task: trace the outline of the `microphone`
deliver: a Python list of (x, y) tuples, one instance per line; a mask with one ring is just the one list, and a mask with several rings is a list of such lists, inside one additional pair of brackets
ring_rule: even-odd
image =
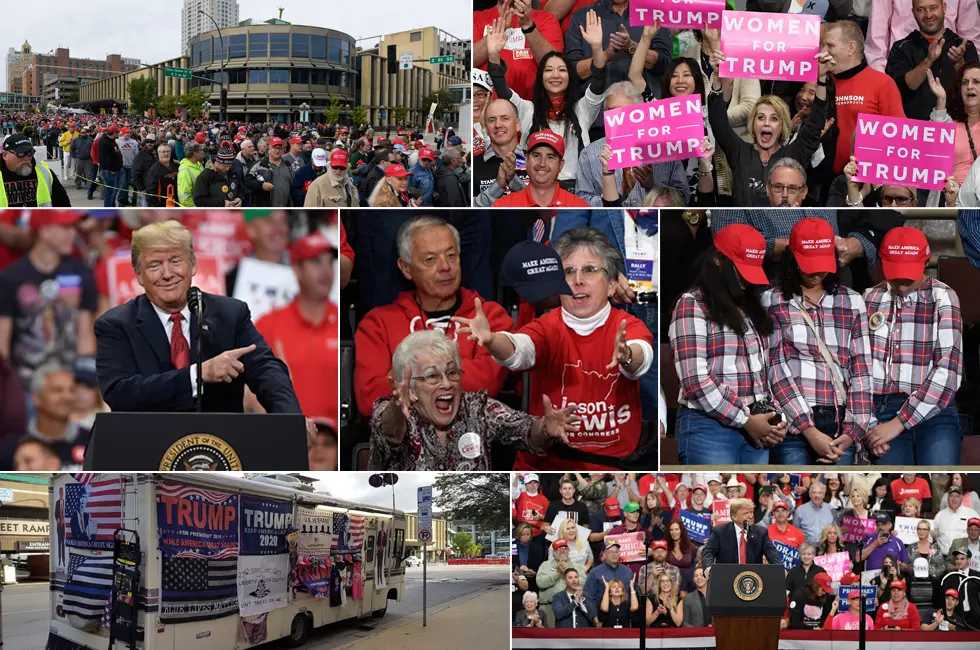
[(203, 293), (198, 287), (192, 286), (188, 289), (187, 299), (188, 309), (196, 320), (197, 334), (195, 344), (196, 366), (197, 377), (196, 382), (197, 386), (196, 403), (196, 409), (198, 413), (203, 412), (203, 393), (204, 387), (202, 366), (203, 366), (201, 347), (202, 343), (204, 308), (203, 297)]

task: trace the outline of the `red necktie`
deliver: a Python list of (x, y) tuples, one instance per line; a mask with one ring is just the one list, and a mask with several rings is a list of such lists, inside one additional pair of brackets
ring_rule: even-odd
[(170, 320), (173, 324), (173, 329), (171, 337), (171, 348), (170, 352), (172, 365), (177, 369), (181, 369), (190, 366), (190, 350), (188, 342), (183, 334), (181, 324), (183, 317), (179, 312), (171, 315)]
[(745, 533), (744, 528), (740, 533), (739, 558), (739, 564), (747, 564), (747, 546)]

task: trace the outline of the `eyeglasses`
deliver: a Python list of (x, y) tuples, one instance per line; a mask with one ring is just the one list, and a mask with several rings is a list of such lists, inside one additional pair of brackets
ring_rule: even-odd
[(452, 383), (456, 383), (460, 381), (464, 371), (454, 368), (452, 368), (444, 372), (437, 371), (433, 369), (423, 375), (413, 375), (411, 379), (416, 380), (422, 379), (427, 385), (436, 386), (440, 384), (444, 377)]
[(580, 268), (574, 267), (565, 267), (564, 272), (566, 277), (575, 277), (580, 270), (587, 279), (593, 277), (603, 270), (595, 265), (587, 265)]
[(795, 194), (799, 193), (802, 189), (802, 186), (798, 185), (769, 184), (769, 186), (773, 192), (780, 195), (784, 193)]
[(347, 169), (346, 167), (342, 166), (331, 166), (332, 169), (336, 171), (342, 171), (340, 170), (346, 171)]
[(883, 206), (894, 205), (901, 206), (905, 206), (912, 202), (912, 198), (907, 196), (895, 197), (896, 196), (883, 195), (881, 201)]

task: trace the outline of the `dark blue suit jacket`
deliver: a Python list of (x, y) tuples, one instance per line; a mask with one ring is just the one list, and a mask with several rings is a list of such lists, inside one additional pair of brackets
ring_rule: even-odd
[[(129, 412), (160, 411), (193, 411), (196, 405), (191, 393), (190, 368), (175, 369), (170, 360), (170, 343), (159, 317), (146, 296), (142, 295), (106, 312), (94, 323), (97, 342), (97, 373), (103, 397), (113, 411)], [(205, 383), (203, 409), (207, 412), (243, 412), (244, 387), (246, 383), (268, 413), (302, 413), (285, 364), (275, 356), (253, 325), (247, 305), (236, 299), (204, 293), (204, 329), (200, 351), (204, 361), (230, 350), (256, 344), (256, 350), (240, 358), (246, 371), (231, 383)], [(196, 364), (197, 318), (191, 315), (191, 365)]]

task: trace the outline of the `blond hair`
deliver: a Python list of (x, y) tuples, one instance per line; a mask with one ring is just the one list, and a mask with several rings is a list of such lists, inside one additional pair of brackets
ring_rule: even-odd
[(754, 510), (754, 504), (751, 500), (744, 498), (739, 498), (731, 500), (729, 508), (730, 508), (730, 517), (734, 518), (738, 513), (744, 510)]
[(131, 261), (135, 272), (138, 276), (140, 272), (139, 264), (141, 256), (144, 252), (170, 248), (185, 248), (189, 256), (189, 260), (192, 265), (196, 265), (196, 257), (193, 247), (193, 236), (191, 231), (175, 220), (169, 220), (161, 223), (155, 223), (144, 226), (133, 232), (131, 248)]
[(781, 129), (778, 138), (780, 146), (785, 145), (789, 140), (792, 134), (791, 119), (788, 106), (784, 100), (774, 95), (766, 95), (759, 98), (755, 103), (752, 108), (749, 128), (754, 144), (755, 140), (755, 134), (754, 123), (761, 105), (770, 105), (779, 118)]

